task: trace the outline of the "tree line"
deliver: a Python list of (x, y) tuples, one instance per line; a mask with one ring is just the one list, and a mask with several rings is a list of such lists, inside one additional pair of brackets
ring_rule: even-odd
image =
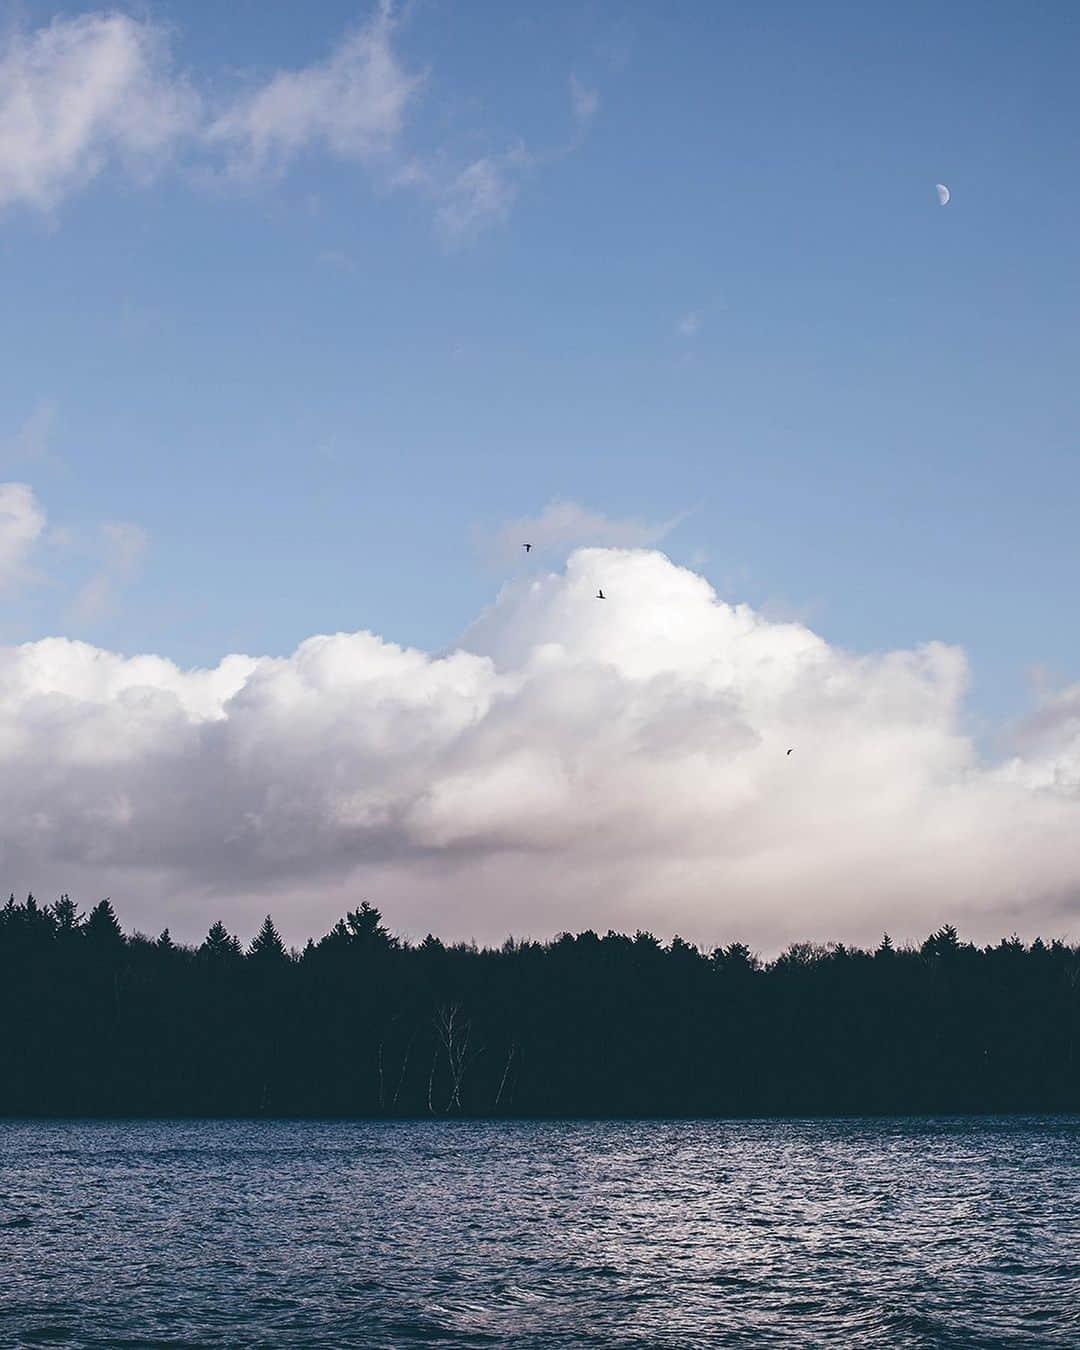
[(364, 902), (300, 952), (287, 950), (270, 916), (246, 949), (219, 921), (197, 947), (123, 932), (109, 900), (102, 900), (85, 917), (66, 894), (53, 905), (11, 899), (0, 910), (0, 1115), (549, 1116), (647, 1116), (949, 1112), (1080, 1111), (1076, 1050), (1080, 1021), (1080, 946), (1014, 938), (977, 948), (946, 925), (919, 945), (895, 946), (886, 936), (874, 951), (837, 944), (797, 944), (765, 963), (739, 942), (706, 951), (677, 937), (665, 945), (650, 933), (565, 933), (547, 942), (507, 940), (500, 948), (400, 940), (388, 931), (378, 910)]

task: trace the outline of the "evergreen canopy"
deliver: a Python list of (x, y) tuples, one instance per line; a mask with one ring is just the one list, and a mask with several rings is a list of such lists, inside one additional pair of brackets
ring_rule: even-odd
[(428, 937), (417, 945), (393, 937), (376, 909), (364, 902), (301, 953), (289, 952), (269, 915), (247, 949), (218, 921), (197, 948), (123, 932), (110, 902), (103, 899), (84, 917), (66, 894), (51, 906), (11, 898), (0, 912), (0, 1114), (559, 1115), (692, 1115), (1079, 1110), (1080, 947), (1014, 938), (978, 949), (946, 924), (918, 947), (896, 947), (886, 934), (876, 951), (802, 943), (764, 964), (742, 943), (704, 951), (677, 937), (665, 946), (651, 934), (564, 934), (546, 943), (508, 940), (497, 951)]

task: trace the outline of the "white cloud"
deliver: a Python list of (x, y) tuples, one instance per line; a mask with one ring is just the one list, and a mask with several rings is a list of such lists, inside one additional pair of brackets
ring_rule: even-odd
[(62, 638), (0, 650), (0, 850), (4, 886), (113, 896), (129, 924), (169, 924), (193, 938), (217, 914), (246, 929), (271, 907), (293, 938), (326, 926), (344, 905), (366, 895), (403, 929), (495, 939), (509, 931), (546, 934), (565, 926), (645, 926), (707, 940), (742, 938), (767, 949), (801, 937), (873, 941), (883, 929), (915, 936), (948, 919), (977, 937), (1069, 931), (1080, 906), (1080, 732), (1073, 721), (1030, 753), (998, 766), (983, 763), (959, 725), (967, 672), (962, 652), (942, 644), (864, 657), (836, 650), (806, 628), (719, 602), (706, 581), (650, 551), (588, 549), (574, 554), (563, 573), (527, 578), (507, 588), (454, 653), (438, 658), (362, 633), (311, 638), (286, 659), (231, 657), (214, 670), (185, 672), (157, 657), (126, 658)]
[(101, 524), (98, 533), (98, 564), (95, 571), (80, 589), (75, 598), (72, 617), (81, 624), (93, 623), (103, 617), (113, 608), (120, 590), (134, 579), (140, 568), (148, 546), (148, 535), (142, 528), (129, 522), (113, 521)]
[(1051, 748), (1064, 737), (1072, 740), (1080, 737), (1080, 684), (1074, 684), (1063, 688), (1043, 693), (1036, 708), (1016, 729), (1013, 739), (1022, 751), (1026, 750)]
[(159, 168), (163, 157), (184, 143), (210, 166), (222, 152), (235, 172), (278, 172), (300, 153), (316, 149), (365, 164), (389, 154), (396, 146), (407, 104), (423, 79), (404, 70), (391, 45), (393, 24), (388, 5), (382, 4), (368, 24), (346, 37), (325, 61), (295, 70), (275, 72), (249, 93), (225, 102), (214, 114), (172, 65), (167, 27), (113, 11), (57, 20), (28, 34), (14, 32), (0, 50), (0, 207), (17, 203), (48, 211), (114, 163), (139, 176)]
[[(150, 177), (184, 150), (184, 164), (196, 181), (213, 180), (222, 169), (235, 178), (258, 179), (282, 174), (301, 156), (319, 152), (363, 166), (383, 188), (411, 190), (427, 198), (434, 208), (436, 233), (446, 244), (457, 245), (508, 219), (524, 172), (567, 153), (579, 142), (538, 156), (521, 146), (463, 161), (445, 146), (409, 150), (405, 145), (406, 116), (426, 83), (426, 73), (408, 69), (395, 46), (397, 20), (389, 0), (382, 0), (367, 23), (352, 31), (322, 61), (256, 78), (240, 96), (205, 85), (200, 94), (172, 62), (168, 27), (114, 11), (57, 19), (29, 34), (16, 30), (0, 43), (0, 209), (17, 204), (49, 212), (113, 165), (136, 177)], [(599, 96), (572, 76), (571, 99), (578, 128), (583, 131), (596, 112)]]
[(488, 156), (475, 161), (434, 189), (440, 204), (436, 211), (436, 230), (445, 242), (452, 245), (469, 240), (485, 228), (505, 222), (517, 195), (518, 186), (511, 175), (513, 168), (522, 159), (519, 152), (500, 157)]
[(410, 161), (399, 170), (396, 180), (398, 186), (411, 186), (423, 190), (436, 201), (436, 233), (450, 246), (468, 242), (485, 229), (502, 224), (508, 219), (519, 193), (523, 177), (530, 172), (560, 159), (577, 149), (599, 106), (599, 93), (586, 87), (572, 74), (570, 81), (571, 102), (578, 131), (570, 143), (538, 154), (520, 143), (505, 152), (486, 155), (449, 175), (438, 161)]
[(678, 336), (689, 339), (697, 336), (701, 330), (703, 320), (698, 312), (688, 312), (679, 319), (676, 326)]
[(579, 125), (584, 127), (591, 123), (599, 107), (599, 95), (597, 91), (586, 87), (575, 75), (571, 75), (570, 82), (571, 99), (575, 118)]
[(504, 564), (522, 556), (524, 543), (529, 542), (537, 559), (548, 555), (561, 561), (572, 550), (583, 546), (644, 547), (660, 544), (682, 520), (685, 513), (661, 522), (647, 522), (635, 519), (618, 519), (593, 511), (572, 500), (559, 499), (551, 501), (538, 516), (520, 518), (510, 521), (497, 532), (488, 549), (493, 562)]
[(251, 94), (235, 102), (206, 129), (209, 141), (227, 144), (234, 156), (234, 165), (248, 171), (279, 170), (301, 152), (318, 147), (341, 158), (367, 162), (387, 155), (394, 149), (402, 129), (406, 105), (422, 85), (422, 76), (407, 72), (392, 48), (393, 22), (388, 4), (382, 3), (368, 24), (347, 37), (326, 61), (295, 70), (278, 72)]
[[(464, 160), (449, 147), (407, 148), (406, 117), (426, 83), (426, 74), (407, 68), (395, 45), (397, 21), (389, 0), (382, 0), (366, 23), (345, 36), (324, 60), (252, 79), (246, 91), (238, 95), (204, 79), (201, 94), (173, 63), (167, 26), (114, 11), (58, 19), (29, 33), (16, 30), (0, 43), (0, 209), (17, 204), (49, 213), (113, 165), (136, 177), (151, 177), (183, 150), (183, 165), (194, 181), (214, 181), (223, 169), (230, 177), (254, 181), (284, 173), (301, 156), (320, 153), (360, 165), (385, 189), (410, 190), (428, 199), (434, 209), (436, 234), (447, 244), (458, 245), (509, 218), (524, 172), (566, 154), (580, 142), (538, 156), (521, 146)], [(592, 120), (599, 96), (572, 77), (571, 97), (579, 132)]]
[[(137, 574), (149, 541), (146, 532), (136, 524), (120, 521), (104, 522), (95, 529), (92, 543), (87, 529), (51, 525), (46, 533), (47, 515), (31, 487), (23, 482), (0, 483), (0, 591), (26, 580), (47, 581), (52, 587), (61, 583), (54, 566), (61, 561), (75, 559), (77, 568), (85, 573), (88, 554), (92, 570), (76, 591), (70, 614), (79, 623), (92, 623), (113, 608), (120, 592)], [(40, 555), (32, 570), (30, 564), (36, 553)]]
[(24, 577), (27, 560), (34, 546), (41, 537), (46, 521), (45, 513), (29, 485), (17, 482), (0, 483), (0, 587), (6, 587)]
[(321, 265), (346, 273), (354, 273), (356, 269), (355, 260), (343, 250), (327, 249), (319, 253), (318, 260)]
[(42, 461), (50, 458), (49, 445), (55, 418), (55, 407), (47, 401), (40, 401), (18, 428), (13, 436), (5, 442), (0, 443), (0, 460), (13, 461)]
[(56, 20), (28, 35), (13, 33), (0, 52), (0, 208), (19, 204), (50, 211), (66, 195), (85, 186), (113, 161), (134, 172), (143, 174), (158, 166), (162, 153), (196, 125), (198, 101), (185, 83), (169, 74), (168, 35), (162, 26), (118, 13), (97, 13)]

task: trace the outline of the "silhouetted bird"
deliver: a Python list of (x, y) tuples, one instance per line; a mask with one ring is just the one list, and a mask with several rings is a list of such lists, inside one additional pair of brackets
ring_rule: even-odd
[(786, 753), (788, 757), (792, 753), (794, 748), (789, 748)]
[(531, 543), (524, 543), (522, 546), (527, 553), (531, 551), (532, 546)]
[(598, 589), (597, 595), (595, 598), (602, 600), (606, 598), (602, 590), (603, 589)]

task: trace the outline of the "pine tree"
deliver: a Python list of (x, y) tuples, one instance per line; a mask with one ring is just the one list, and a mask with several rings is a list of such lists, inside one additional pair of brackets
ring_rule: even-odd
[(92, 908), (85, 926), (85, 933), (88, 943), (102, 950), (112, 949), (117, 950), (124, 945), (123, 933), (109, 899), (105, 898)]
[(209, 930), (207, 936), (199, 950), (200, 955), (214, 962), (224, 963), (240, 957), (242, 952), (238, 939), (230, 935), (221, 921), (216, 921)]
[(63, 937), (70, 937), (77, 933), (83, 926), (83, 917), (79, 913), (77, 905), (71, 900), (69, 894), (63, 893), (53, 906), (52, 911), (58, 934)]
[(269, 914), (268, 913), (256, 937), (252, 940), (248, 953), (248, 959), (259, 963), (278, 964), (286, 962), (288, 958), (283, 942)]
[(347, 913), (346, 922), (353, 944), (366, 948), (377, 947), (384, 948), (398, 945), (396, 941), (382, 924), (380, 911), (364, 900), (358, 909)]

